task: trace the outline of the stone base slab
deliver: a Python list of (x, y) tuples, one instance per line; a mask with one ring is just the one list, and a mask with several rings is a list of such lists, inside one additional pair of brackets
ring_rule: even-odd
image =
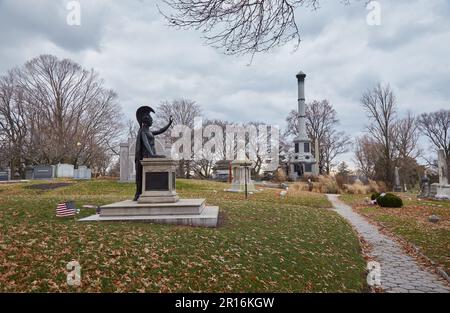
[(156, 196), (152, 195), (150, 196), (147, 194), (143, 194), (139, 197), (138, 202), (140, 204), (154, 204), (171, 203), (175, 203), (179, 201), (179, 197), (176, 193), (172, 195), (165, 195), (167, 196), (162, 195)]
[(450, 199), (450, 185), (437, 185), (436, 195), (434, 197), (437, 199), (441, 199), (446, 200)]
[(219, 207), (215, 206), (205, 206), (199, 214), (181, 214), (159, 215), (145, 215), (123, 216), (108, 216), (94, 215), (78, 220), (81, 222), (100, 222), (123, 221), (145, 222), (161, 224), (181, 225), (199, 227), (217, 227), (219, 211)]
[(139, 216), (162, 215), (196, 215), (201, 214), (205, 206), (205, 199), (181, 199), (177, 202), (173, 203), (139, 203), (135, 201), (128, 200), (107, 205), (101, 207), (101, 217), (118, 216)]

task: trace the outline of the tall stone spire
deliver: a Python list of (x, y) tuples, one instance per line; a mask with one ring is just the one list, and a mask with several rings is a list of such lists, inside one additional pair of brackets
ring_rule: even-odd
[(307, 140), (309, 139), (307, 134), (306, 125), (306, 115), (305, 92), (305, 82), (306, 74), (301, 71), (295, 76), (297, 77), (298, 87), (298, 119), (299, 131), (298, 138), (296, 139), (303, 140)]
[(307, 175), (310, 176), (317, 175), (316, 160), (312, 153), (312, 144), (307, 132), (306, 123), (306, 114), (305, 91), (305, 82), (306, 74), (300, 71), (296, 76), (298, 85), (298, 134), (294, 141), (294, 153), (290, 160), (290, 177), (294, 180), (299, 177)]

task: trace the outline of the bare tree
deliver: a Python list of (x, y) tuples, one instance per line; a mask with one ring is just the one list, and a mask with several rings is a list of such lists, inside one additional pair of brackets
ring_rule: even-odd
[(172, 125), (184, 125), (193, 128), (194, 126), (194, 118), (202, 116), (202, 111), (200, 106), (194, 101), (189, 99), (176, 99), (170, 102), (169, 101), (165, 101), (158, 105), (156, 111), (157, 123), (166, 125), (169, 121), (170, 116), (172, 116), (174, 121)]
[(331, 131), (325, 133), (322, 140), (322, 144), (320, 150), (321, 159), (321, 163), (323, 167), (322, 171), (328, 175), (330, 175), (331, 171), (337, 164), (334, 162), (338, 156), (348, 152), (350, 148), (352, 142), (350, 137), (343, 132), (339, 132), (334, 129), (329, 130)]
[[(202, 179), (212, 178), (211, 177), (213, 173), (214, 166), (217, 161), (226, 159), (225, 143), (226, 139), (225, 134), (227, 125), (231, 125), (227, 121), (219, 120), (207, 120), (203, 122), (202, 139), (202, 144), (204, 145), (210, 140), (217, 139), (218, 142), (221, 142), (221, 145), (214, 145), (214, 151), (204, 151), (208, 155), (203, 155), (203, 158), (197, 160), (195, 159), (191, 162), (193, 170), (196, 176)], [(210, 127), (218, 127), (217, 129), (213, 128), (209, 130)], [(220, 135), (218, 129), (220, 130)]]
[(420, 156), (422, 152), (418, 145), (419, 137), (420, 137), (417, 120), (411, 112), (408, 112), (407, 116), (401, 120), (397, 121), (394, 127), (394, 141), (395, 149), (397, 153), (399, 158), (409, 158), (416, 159)]
[(376, 165), (378, 161), (380, 152), (380, 144), (375, 141), (374, 139), (367, 135), (363, 135), (365, 136), (360, 137), (355, 140), (355, 157), (354, 159), (358, 169), (361, 174), (370, 179), (376, 180)]
[[(15, 140), (13, 134), (9, 139), (11, 144), (21, 147), (20, 154), (21, 162), (25, 164), (33, 164), (40, 163), (55, 164), (59, 162), (64, 162), (76, 165), (81, 163), (89, 165), (94, 168), (105, 169), (110, 158), (118, 152), (116, 148), (122, 129), (120, 111), (116, 94), (111, 90), (104, 88), (102, 81), (93, 70), (89, 71), (85, 70), (79, 65), (68, 59), (60, 60), (50, 55), (42, 55), (30, 61), (2, 80), (1, 93), (5, 96), (1, 103), (0, 120), (6, 120), (11, 112), (6, 99), (7, 90), (12, 90), (16, 113), (20, 113), (20, 119), (16, 116), (15, 128), (19, 129), (25, 142)], [(4, 124), (1, 129), (6, 130), (9, 126)]]
[[(170, 102), (166, 101), (162, 102), (156, 109), (156, 126), (168, 124), (170, 116), (172, 116), (174, 121), (172, 127), (176, 125), (185, 125), (192, 129), (194, 126), (194, 118), (202, 116), (202, 111), (200, 106), (195, 101), (181, 98), (182, 99), (176, 99)], [(189, 178), (191, 176), (193, 153), (190, 160), (181, 159), (179, 163), (178, 175), (185, 178)], [(175, 139), (170, 137), (170, 132), (166, 132), (163, 136), (163, 138), (172, 144)]]
[(136, 138), (139, 130), (139, 125), (135, 120), (131, 119), (129, 119), (126, 124), (127, 128), (127, 138)]
[(181, 28), (201, 30), (205, 37), (207, 43), (222, 50), (227, 54), (243, 54), (248, 53), (252, 54), (269, 50), (274, 47), (294, 41), (297, 48), (300, 42), (300, 36), (295, 17), (295, 9), (302, 7), (316, 9), (319, 4), (319, 0), (258, 0), (250, 1), (214, 0), (165, 0), (164, 2), (173, 10), (173, 14), (161, 12), (166, 18), (171, 26)]
[(21, 165), (24, 155), (24, 151), (29, 147), (27, 139), (28, 139), (27, 115), (26, 105), (22, 95), (22, 93), (17, 92), (17, 74), (13, 71), (9, 71), (6, 76), (0, 77), (0, 126), (1, 152), (2, 166), (9, 165), (13, 171), (17, 170), (20, 172), (22, 170)]
[(389, 84), (384, 86), (383, 87), (380, 83), (372, 89), (367, 90), (363, 95), (361, 99), (361, 103), (366, 112), (371, 123), (367, 126), (367, 130), (382, 149), (382, 160), (383, 164), (380, 168), (382, 169), (381, 178), (388, 186), (393, 186), (393, 176), (395, 152), (395, 140), (394, 140), (396, 120), (396, 98)]
[(443, 150), (447, 160), (447, 162), (450, 166), (450, 110), (440, 110), (440, 111), (429, 113), (425, 113), (420, 116), (418, 120), (419, 128), (422, 134), (425, 135), (432, 144), (436, 150)]
[(418, 121), (420, 129), (423, 135), (425, 135), (434, 146), (438, 150), (443, 149), (445, 152), (446, 157), (449, 158), (450, 154), (450, 110), (441, 110), (436, 112), (430, 113), (425, 113), (420, 116)]

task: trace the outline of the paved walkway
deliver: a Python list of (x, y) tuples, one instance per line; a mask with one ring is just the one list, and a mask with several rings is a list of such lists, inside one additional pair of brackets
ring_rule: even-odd
[(404, 253), (399, 244), (387, 236), (379, 232), (376, 226), (369, 223), (365, 218), (353, 211), (351, 207), (345, 204), (339, 200), (337, 195), (326, 195), (332, 203), (336, 212), (342, 216), (350, 222), (362, 238), (372, 246), (369, 256), (380, 264), (381, 268), (381, 288), (386, 292), (392, 293), (401, 292), (418, 293), (431, 292), (435, 292), (449, 293), (450, 289), (441, 277), (434, 273), (421, 268), (413, 258)]

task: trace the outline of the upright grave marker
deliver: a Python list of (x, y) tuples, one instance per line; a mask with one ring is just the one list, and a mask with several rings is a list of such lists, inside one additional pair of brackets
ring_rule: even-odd
[(437, 186), (435, 198), (438, 199), (450, 199), (450, 187), (448, 179), (448, 168), (447, 161), (446, 159), (444, 150), (439, 150), (438, 153), (438, 165), (439, 179), (439, 183)]
[(38, 165), (33, 168), (33, 179), (51, 179), (55, 177), (55, 168), (54, 166), (46, 165)]
[(10, 169), (0, 169), (0, 181), (9, 181), (11, 176), (10, 175)]

